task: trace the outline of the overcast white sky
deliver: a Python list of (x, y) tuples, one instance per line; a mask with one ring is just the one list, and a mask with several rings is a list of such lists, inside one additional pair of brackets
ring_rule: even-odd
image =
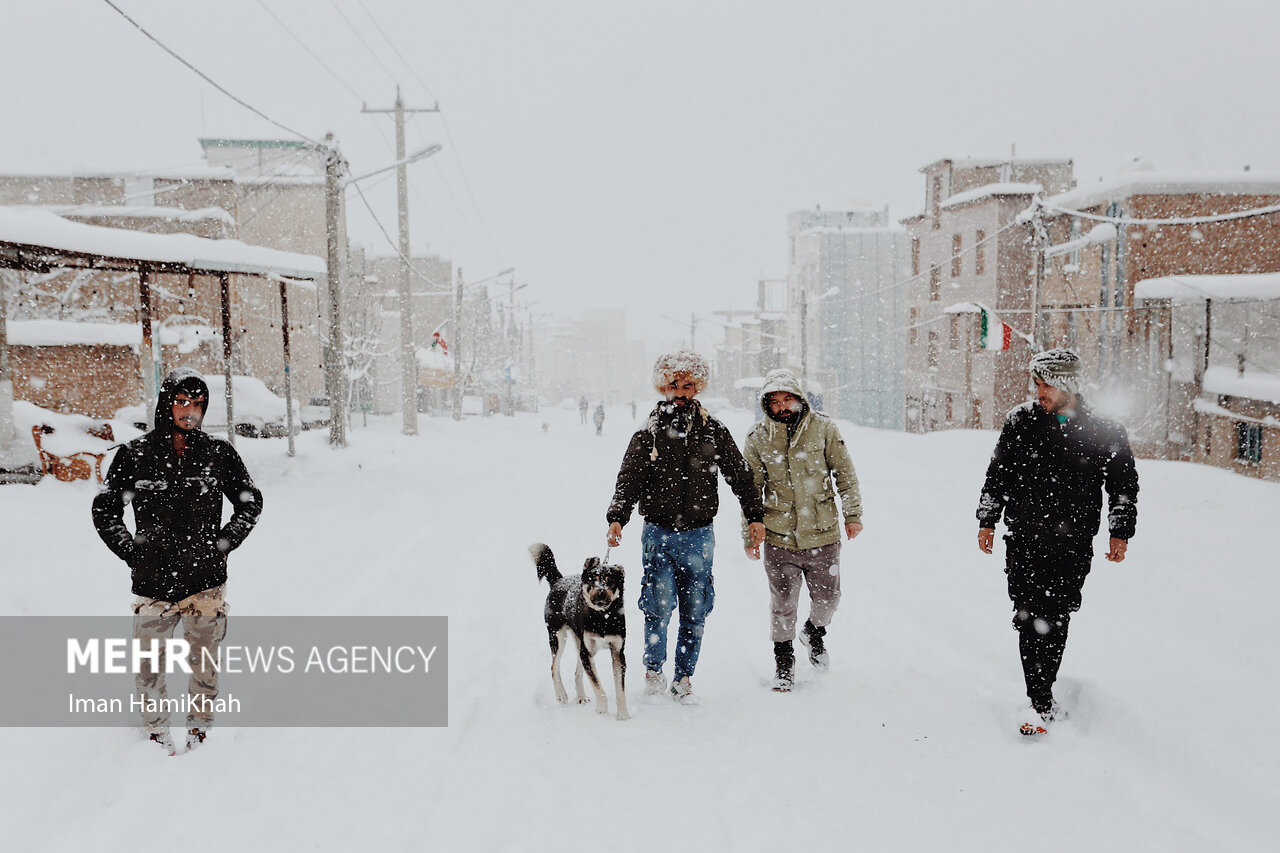
[[(887, 2), (696, 0), (620, 4), (588, 0), (404, 2), (379, 0), (114, 0), (119, 6), (209, 76), (274, 119), (311, 137), (335, 130), (356, 174), (394, 160), (390, 117), (361, 115), (361, 102), (390, 107), (398, 81), (411, 107), (441, 103), (442, 115), (420, 115), (410, 124), (409, 150), (439, 140), (446, 152), (411, 168), (413, 249), (450, 255), (472, 280), (512, 266), (535, 310), (570, 315), (587, 306), (627, 307), (632, 333), (658, 344), (678, 338), (681, 328), (660, 318), (752, 304), (757, 278), (785, 273), (785, 214), (810, 206), (887, 205), (895, 222), (922, 207), (920, 166), (944, 156), (1006, 156), (1014, 142), (1020, 156), (1072, 156), (1080, 183), (1116, 174), (1139, 156), (1163, 170), (1280, 170), (1275, 84), (1280, 78), (1280, 11), (1252, 2)], [(139, 169), (196, 164), (199, 136), (280, 138), (288, 135), (227, 99), (148, 41), (102, 0), (0, 0), (7, 36), (0, 58), (5, 133), (0, 134), (0, 171), (68, 171), (88, 168)], [(393, 252), (352, 195), (352, 234), (378, 255)], [(394, 180), (375, 185), (369, 194), (382, 221), (394, 229)], [(307, 54), (267, 9), (329, 66)], [(389, 47), (375, 19), (409, 65)]]

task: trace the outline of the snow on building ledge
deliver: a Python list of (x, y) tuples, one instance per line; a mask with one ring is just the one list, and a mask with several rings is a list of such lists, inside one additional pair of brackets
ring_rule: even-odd
[[(142, 328), (140, 323), (112, 323), (57, 320), (30, 320), (26, 321), (8, 321), (7, 326), (8, 345), (41, 347), (54, 346), (118, 346), (140, 349), (142, 341)], [(175, 345), (184, 353), (194, 351), (200, 344), (220, 339), (219, 333), (208, 325), (195, 324), (184, 326), (159, 325), (156, 330), (156, 341), (162, 345)]]
[(1086, 210), (1139, 195), (1179, 195), (1196, 194), (1219, 195), (1280, 195), (1280, 172), (1237, 171), (1233, 172), (1151, 172), (1126, 173), (1088, 185), (1084, 185), (1046, 199), (1050, 204), (1077, 210)]
[(1139, 300), (1171, 300), (1179, 302), (1202, 302), (1206, 300), (1257, 300), (1280, 299), (1280, 272), (1274, 273), (1216, 275), (1179, 275), (1158, 277), (1137, 282), (1134, 287), (1134, 299)]
[(941, 202), (940, 209), (947, 209), (960, 206), (995, 196), (1020, 195), (1033, 195), (1043, 191), (1043, 187), (1039, 183), (999, 182), (985, 185), (952, 195)]

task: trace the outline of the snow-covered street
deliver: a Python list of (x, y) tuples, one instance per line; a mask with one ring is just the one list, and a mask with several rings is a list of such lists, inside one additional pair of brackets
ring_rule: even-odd
[[(260, 525), (230, 561), (231, 638), (237, 615), (423, 614), (449, 616), (450, 726), (436, 729), (216, 728), (200, 751), (173, 760), (123, 728), (0, 729), (5, 758), (3, 847), (13, 850), (133, 851), (163, 838), (226, 850), (810, 850), (1265, 851), (1276, 847), (1270, 813), (1280, 798), (1280, 748), (1269, 729), (1280, 695), (1273, 612), (1280, 593), (1276, 563), (1280, 486), (1201, 466), (1142, 460), (1137, 534), (1122, 565), (1096, 558), (1068, 644), (1057, 694), (1072, 716), (1034, 744), (1017, 735), (1024, 693), (999, 547), (990, 557), (976, 548), (974, 508), (995, 433), (959, 431), (917, 435), (841, 425), (862, 482), (866, 531), (843, 551), (843, 602), (828, 637), (833, 667), (819, 675), (801, 659), (794, 693), (774, 694), (765, 573), (741, 551), (736, 500), (723, 484), (716, 562), (716, 600), (694, 680), (701, 706), (641, 702), (638, 515), (612, 556), (627, 568), (631, 721), (554, 701), (542, 613), (544, 594), (526, 550), (536, 540), (550, 545), (566, 573), (604, 551), (604, 513), (633, 420), (628, 407), (610, 408), (601, 439), (569, 409), (462, 421), (422, 418), (418, 438), (399, 435), (399, 418), (375, 418), (351, 430), (348, 450), (331, 451), (322, 430), (301, 435), (294, 460), (281, 439), (237, 441), (266, 500)], [(131, 603), (127, 569), (99, 542), (88, 516), (94, 485), (45, 481), (0, 489), (3, 551), (0, 612), (9, 615), (119, 614)], [(730, 410), (718, 412), (740, 443), (752, 415)], [(21, 701), (19, 685), (6, 685), (6, 702)]]

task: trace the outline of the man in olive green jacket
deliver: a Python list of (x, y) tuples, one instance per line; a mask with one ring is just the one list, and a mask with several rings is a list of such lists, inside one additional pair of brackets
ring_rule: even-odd
[[(775, 691), (788, 692), (794, 682), (794, 640), (801, 585), (807, 584), (810, 595), (810, 614), (799, 636), (814, 666), (825, 669), (829, 662), (824, 637), (840, 599), (840, 533), (851, 540), (862, 531), (860, 488), (848, 450), (834, 422), (824, 414), (812, 411), (794, 374), (782, 368), (768, 373), (760, 398), (765, 419), (754, 427), (746, 439), (744, 456), (758, 489), (763, 490), (766, 536), (763, 553), (771, 594), (771, 629), (776, 662)], [(749, 558), (760, 560), (761, 548), (746, 544)]]

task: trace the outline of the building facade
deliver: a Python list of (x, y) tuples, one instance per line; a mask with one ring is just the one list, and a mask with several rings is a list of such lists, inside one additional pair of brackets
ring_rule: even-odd
[[(1065, 159), (940, 160), (921, 168), (925, 178), (925, 211), (903, 221), (909, 242), (908, 283), (904, 288), (905, 318), (904, 398), (906, 427), (913, 432), (952, 428), (998, 429), (1007, 411), (1029, 397), (1026, 364), (1033, 350), (1028, 342), (1035, 273), (1035, 256), (1031, 225), (1019, 219), (1038, 192), (1064, 192), (1072, 183), (1072, 161)], [(1012, 344), (1008, 350), (981, 349), (982, 309), (1013, 328)]]

